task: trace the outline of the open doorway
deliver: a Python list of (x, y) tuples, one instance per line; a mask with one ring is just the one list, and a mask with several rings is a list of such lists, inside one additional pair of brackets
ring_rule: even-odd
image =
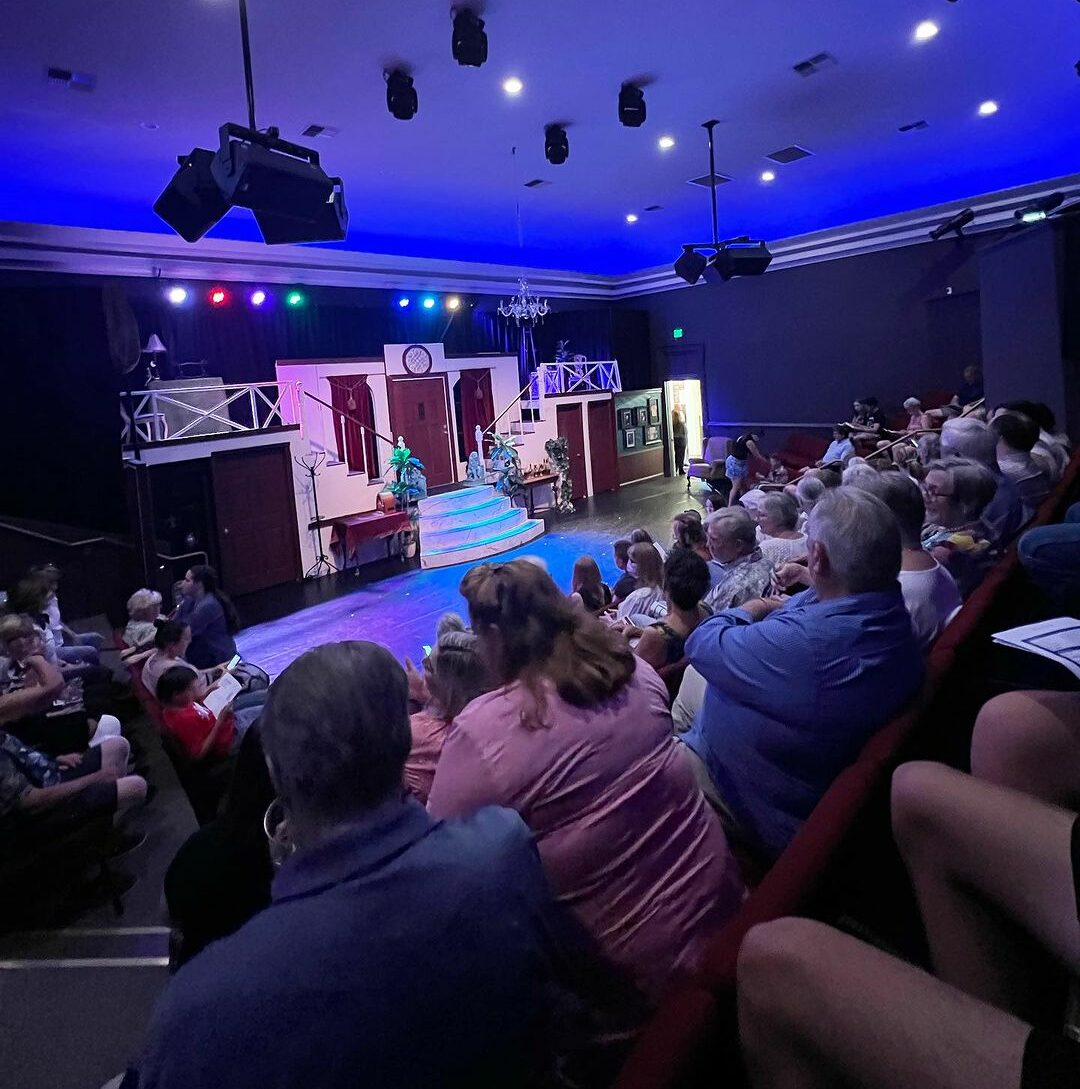
[(663, 385), (664, 401), (669, 418), (666, 428), (668, 463), (671, 467), (671, 475), (676, 475), (679, 467), (676, 463), (671, 418), (674, 412), (680, 412), (685, 422), (686, 430), (686, 445), (684, 455), (684, 470), (689, 457), (700, 457), (704, 448), (704, 436), (701, 380), (694, 378), (668, 380)]

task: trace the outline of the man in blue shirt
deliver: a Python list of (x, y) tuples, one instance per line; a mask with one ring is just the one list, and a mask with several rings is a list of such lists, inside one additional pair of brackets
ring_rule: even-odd
[(157, 1007), (139, 1074), (141, 1089), (250, 1089), (365, 1085), (403, 1088), (526, 1084), (543, 1056), (548, 992), (559, 921), (529, 830), (514, 811), (488, 807), (461, 821), (434, 821), (418, 803), (403, 798), (400, 777), (411, 744), (405, 673), (384, 647), (358, 642), (324, 645), (300, 657), (273, 686), (260, 726), (267, 761), (287, 819), (287, 841), (295, 849), (275, 878), (272, 904), (235, 933), (207, 947), (177, 973)]
[(897, 580), (901, 558), (900, 533), (894, 516), (877, 497), (851, 487), (831, 488), (813, 508), (808, 521), (808, 573), (813, 588), (786, 602), (758, 599), (705, 620), (687, 640), (686, 651), (692, 665), (708, 681), (704, 703), (688, 733), (681, 735), (705, 792), (724, 815), (735, 835), (771, 858), (782, 851), (837, 775), (855, 760), (867, 739), (907, 704), (922, 684), (923, 664)]
[(818, 461), (818, 466), (832, 465), (837, 463), (844, 464), (854, 455), (854, 447), (850, 438), (851, 428), (846, 424), (838, 424), (833, 429), (833, 438), (822, 459)]

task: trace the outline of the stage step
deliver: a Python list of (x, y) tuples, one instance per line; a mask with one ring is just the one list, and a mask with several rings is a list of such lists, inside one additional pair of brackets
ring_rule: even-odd
[(479, 504), (461, 509), (453, 509), (446, 513), (425, 515), (422, 520), (424, 535), (488, 524), (512, 510), (510, 501), (506, 496), (496, 495), (496, 497)]
[(420, 500), (418, 506), (421, 517), (463, 512), (477, 509), (497, 497), (495, 489), (489, 485), (479, 485), (443, 493)]
[[(510, 506), (508, 502), (506, 508), (491, 517), (478, 519), (442, 528), (435, 528), (425, 519), (421, 519), (419, 523), (422, 550), (442, 551), (477, 540), (491, 538), (513, 529), (526, 520), (526, 511), (520, 507)], [(445, 519), (438, 519), (441, 523)]]
[(437, 568), (454, 565), (480, 562), (501, 553), (521, 546), (543, 534), (545, 527), (542, 520), (524, 518), (507, 529), (495, 534), (483, 535), (483, 530), (478, 531), (473, 539), (450, 547), (433, 548), (424, 543), (422, 520), (421, 525), (421, 567), (426, 568)]

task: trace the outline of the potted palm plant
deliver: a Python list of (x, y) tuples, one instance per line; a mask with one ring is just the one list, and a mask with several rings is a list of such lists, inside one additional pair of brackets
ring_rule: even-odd
[(390, 477), (389, 490), (395, 497), (399, 509), (406, 511), (410, 521), (410, 528), (402, 533), (401, 545), (402, 553), (406, 558), (413, 558), (416, 554), (418, 543), (418, 501), (426, 495), (426, 479), (423, 474), (424, 465), (404, 443), (403, 437), (399, 436), (388, 465)]

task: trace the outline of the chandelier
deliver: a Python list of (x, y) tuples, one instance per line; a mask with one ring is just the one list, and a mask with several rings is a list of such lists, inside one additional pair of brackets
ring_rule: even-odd
[(530, 293), (529, 286), (525, 280), (519, 279), (519, 292), (506, 303), (501, 299), (498, 309), (498, 313), (505, 318), (513, 317), (519, 326), (523, 321), (533, 324), (540, 322), (550, 311), (547, 299), (541, 300)]

